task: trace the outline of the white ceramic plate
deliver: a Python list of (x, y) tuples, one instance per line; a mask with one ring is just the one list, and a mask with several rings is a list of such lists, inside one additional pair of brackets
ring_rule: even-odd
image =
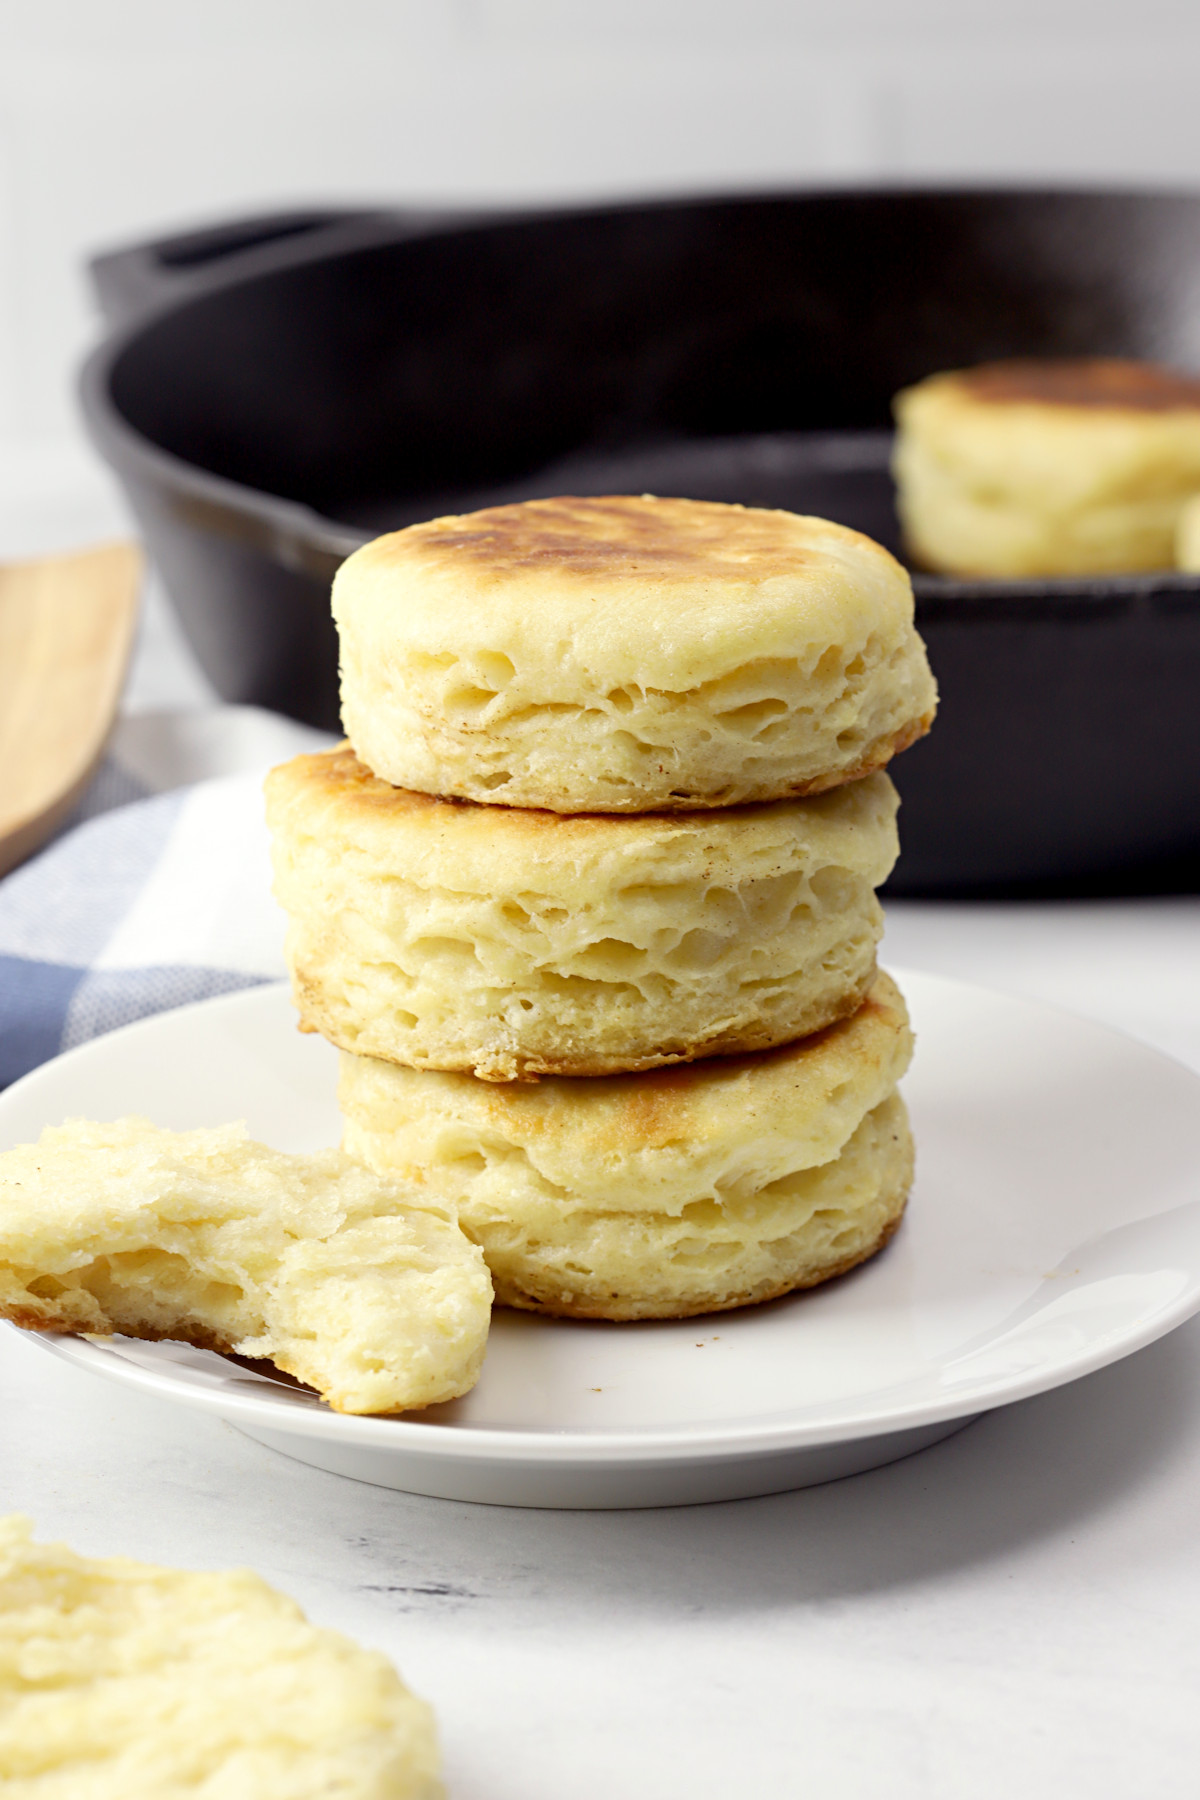
[[(1200, 1077), (1096, 1023), (964, 985), (912, 972), (900, 975), (918, 1029), (918, 1054), (905, 1086), (918, 1146), (918, 1178), (904, 1226), (881, 1257), (829, 1286), (746, 1311), (681, 1322), (612, 1325), (555, 1321), (498, 1311), (481, 1383), (465, 1399), (403, 1420), (335, 1415), (305, 1390), (181, 1345), (35, 1338), (66, 1360), (152, 1393), (217, 1413), (258, 1440), (320, 1467), (410, 1491), (493, 1503), (594, 1507), (675, 1504), (771, 1492), (869, 1468), (938, 1440), (984, 1410), (1071, 1381), (1151, 1342), (1200, 1308)], [(298, 1034), (285, 987), (264, 987), (162, 1015), (101, 1038), (44, 1066), (0, 1096), (0, 1148), (71, 1115), (109, 1118), (136, 1111), (174, 1129), (245, 1118), (255, 1136), (288, 1150), (336, 1142), (335, 1053), (319, 1038)]]

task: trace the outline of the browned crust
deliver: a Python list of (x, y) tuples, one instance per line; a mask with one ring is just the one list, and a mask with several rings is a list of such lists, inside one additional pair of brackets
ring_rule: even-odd
[(1200, 378), (1157, 364), (1117, 358), (1062, 360), (1019, 359), (984, 365), (957, 373), (955, 378), (960, 388), (974, 400), (988, 404), (1034, 404), (1075, 409), (1144, 412), (1200, 410)]
[(835, 536), (869, 545), (874, 556), (888, 554), (858, 532), (781, 510), (649, 495), (565, 496), (514, 503), (420, 523), (382, 540), (367, 560), (448, 564), (496, 579), (545, 571), (558, 576), (624, 580), (639, 577), (661, 582), (727, 578), (739, 582), (760, 580), (821, 559), (823, 542)]
[(866, 777), (886, 767), (893, 757), (901, 753), (929, 733), (936, 715), (936, 707), (875, 742), (859, 763), (844, 771), (835, 771), (805, 782), (792, 785), (770, 798), (804, 797), (821, 793)]
[(391, 816), (485, 805), (507, 815), (519, 816), (529, 829), (554, 830), (566, 822), (614, 816), (645, 817), (702, 811), (734, 812), (782, 800), (813, 796), (864, 778), (885, 768), (891, 760), (930, 731), (937, 709), (932, 709), (873, 742), (855, 765), (790, 783), (772, 783), (732, 798), (728, 791), (710, 795), (667, 795), (645, 806), (616, 803), (563, 811), (548, 799), (543, 807), (507, 805), (492, 794), (441, 794), (394, 786), (372, 772), (346, 742), (329, 751), (304, 754), (273, 770), (267, 778), (268, 791), (327, 789), (340, 804), (346, 802)]
[(308, 796), (322, 791), (333, 796), (340, 805), (347, 804), (392, 816), (412, 812), (434, 812), (445, 807), (459, 807), (464, 803), (455, 797), (438, 795), (393, 785), (385, 781), (360, 760), (349, 742), (344, 741), (330, 750), (301, 754), (271, 770), (266, 779), (266, 792), (301, 792)]
[(871, 1244), (848, 1257), (820, 1269), (803, 1271), (769, 1287), (684, 1308), (656, 1307), (652, 1301), (623, 1301), (614, 1295), (607, 1303), (583, 1301), (570, 1302), (504, 1284), (495, 1275), (495, 1305), (557, 1317), (618, 1322), (683, 1319), (763, 1304), (794, 1292), (815, 1287), (846, 1273), (878, 1254), (896, 1233), (903, 1219), (909, 1192), (907, 1185), (899, 1197), (897, 1209)]
[[(0, 1307), (0, 1318), (22, 1329), (76, 1337), (102, 1335), (109, 1333), (144, 1342), (177, 1342), (232, 1358), (241, 1365), (253, 1369), (270, 1369), (285, 1377), (288, 1382), (319, 1399), (333, 1411), (347, 1412), (332, 1399), (288, 1367), (285, 1362), (262, 1358), (250, 1359), (236, 1355), (232, 1341), (196, 1323), (182, 1322), (167, 1331), (151, 1331), (130, 1323), (106, 1320), (101, 1324), (85, 1328), (61, 1317), (47, 1317), (19, 1305)], [(425, 1410), (427, 1403), (415, 1403), (392, 1411), (369, 1415), (353, 1414), (348, 1416), (394, 1417)]]
[[(63, 1335), (82, 1335), (85, 1328), (74, 1322), (67, 1321), (59, 1317), (45, 1316), (31, 1308), (24, 1308), (18, 1304), (0, 1307), (0, 1317), (21, 1329), (41, 1331)], [(88, 1330), (97, 1329), (89, 1326)]]
[(378, 1048), (365, 1050), (325, 1014), (318, 985), (301, 975), (295, 975), (293, 1000), (300, 1014), (298, 1030), (319, 1034), (341, 1051), (402, 1067), (439, 1072), (466, 1073), (491, 1084), (534, 1083), (542, 1077), (587, 1078), (646, 1072), (720, 1058), (754, 1056), (801, 1041), (808, 1042), (832, 1026), (855, 1015), (866, 1004), (878, 972), (874, 962), (865, 976), (798, 1032), (794, 1021), (780, 1021), (775, 1027), (762, 1020), (751, 1021), (742, 1029), (729, 1031), (678, 1050), (654, 1049), (639, 1057), (631, 1055), (608, 1057), (566, 1052), (556, 1056), (522, 1052), (519, 1048), (495, 1054), (485, 1063), (478, 1053), (451, 1060), (447, 1056), (407, 1057)]
[(158, 1331), (147, 1329), (126, 1321), (103, 1319), (99, 1323), (85, 1326), (60, 1314), (43, 1314), (30, 1307), (23, 1307), (19, 1303), (0, 1307), (0, 1317), (22, 1329), (76, 1336), (114, 1334), (146, 1342), (172, 1341), (188, 1344), (196, 1348), (226, 1354), (233, 1350), (233, 1342), (199, 1324), (181, 1321), (169, 1330)]

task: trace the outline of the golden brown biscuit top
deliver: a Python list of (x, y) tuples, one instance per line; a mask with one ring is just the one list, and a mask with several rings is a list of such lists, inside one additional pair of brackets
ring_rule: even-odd
[(328, 751), (303, 753), (271, 770), (267, 778), (268, 793), (331, 801), (339, 807), (359, 809), (359, 815), (377, 813), (391, 819), (426, 816), (433, 825), (444, 825), (449, 818), (485, 828), (490, 832), (582, 830), (599, 822), (607, 832), (612, 830), (611, 816), (562, 815), (535, 809), (505, 807), (481, 810), (475, 803), (452, 796), (438, 796), (388, 784), (361, 761), (347, 741)]
[(268, 772), (265, 788), (273, 804), (334, 805), (340, 819), (380, 817), (387, 821), (424, 822), (437, 832), (449, 827), (462, 832), (481, 834), (494, 844), (544, 841), (569, 842), (582, 854), (593, 840), (597, 846), (630, 844), (640, 836), (652, 841), (694, 839), (701, 847), (713, 828), (728, 837), (731, 828), (782, 830), (794, 838), (800, 818), (813, 828), (844, 813), (849, 828), (858, 829), (858, 820), (873, 830), (877, 806), (888, 816), (895, 803), (893, 789), (879, 772), (854, 785), (853, 795), (842, 789), (804, 801), (795, 797), (733, 805), (712, 812), (611, 814), (587, 813), (562, 814), (533, 807), (484, 807), (460, 797), (434, 795), (389, 784), (363, 763), (347, 741), (330, 750), (300, 754)]
[(1039, 404), (1081, 408), (1153, 412), (1200, 409), (1200, 378), (1156, 364), (1125, 359), (1110, 358), (1067, 360), (1014, 360), (984, 365), (960, 372), (955, 379), (971, 398), (990, 404)]
[(396, 556), (459, 566), (466, 564), (500, 577), (544, 571), (622, 578), (630, 576), (689, 581), (720, 571), (761, 580), (816, 560), (830, 535), (866, 542), (858, 533), (786, 512), (712, 502), (617, 495), (597, 497), (563, 496), (494, 507), (466, 515), (445, 517), (410, 527), (387, 540)]
[(354, 803), (392, 813), (432, 811), (455, 802), (397, 787), (383, 781), (359, 760), (349, 743), (343, 742), (330, 751), (303, 754), (272, 771), (271, 780), (281, 786), (320, 788), (342, 800), (352, 799)]

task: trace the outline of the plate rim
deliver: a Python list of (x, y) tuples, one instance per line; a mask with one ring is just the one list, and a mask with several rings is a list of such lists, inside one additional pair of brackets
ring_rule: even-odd
[(431, 1438), (437, 1422), (421, 1423), (408, 1416), (342, 1414), (327, 1408), (279, 1408), (275, 1401), (180, 1380), (169, 1369), (150, 1370), (72, 1336), (19, 1331), (55, 1356), (98, 1376), (226, 1418), (293, 1435), (404, 1454), (474, 1463), (539, 1463), (555, 1465), (630, 1465), (735, 1461), (845, 1443), (973, 1416), (1046, 1393), (1097, 1372), (1159, 1340), (1200, 1311), (1200, 1284), (1146, 1322), (1143, 1329), (1097, 1344), (1088, 1355), (1017, 1377), (998, 1377), (941, 1401), (929, 1401), (864, 1418), (747, 1427), (654, 1429), (644, 1433), (549, 1431), (456, 1425)]
[[(310, 1407), (281, 1406), (273, 1399), (181, 1379), (166, 1360), (161, 1368), (146, 1368), (80, 1336), (25, 1330), (9, 1323), (8, 1330), (69, 1364), (128, 1387), (261, 1429), (411, 1458), (473, 1465), (634, 1466), (744, 1461), (855, 1441), (968, 1417), (1044, 1393), (1092, 1374), (1164, 1337), (1200, 1310), (1200, 1267), (1180, 1292), (1129, 1329), (1110, 1331), (1087, 1348), (1056, 1363), (981, 1380), (944, 1397), (935, 1396), (859, 1418), (726, 1423), (714, 1426), (651, 1427), (643, 1431), (541, 1430), (458, 1424), (442, 1429), (418, 1416), (346, 1415), (319, 1404)], [(70, 1049), (27, 1073), (0, 1095), (0, 1121), (11, 1099), (46, 1079), (46, 1072), (94, 1055), (113, 1040), (154, 1034), (167, 1021), (191, 1014), (271, 1006), (288, 993), (287, 981), (267, 981), (144, 1018)], [(1136, 1053), (1184, 1074), (1200, 1090), (1200, 1075), (1181, 1060), (1112, 1025), (1051, 1003), (902, 965), (892, 971), (907, 992), (927, 986), (999, 1000), (1035, 1015), (1050, 1013), (1120, 1042)]]

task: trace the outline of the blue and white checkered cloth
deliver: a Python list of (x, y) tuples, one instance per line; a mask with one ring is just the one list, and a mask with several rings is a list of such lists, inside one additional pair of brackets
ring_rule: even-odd
[[(267, 835), (263, 818), (262, 777), (272, 762), (329, 740), (271, 715), (224, 707), (207, 714), (134, 718), (119, 729), (110, 756), (81, 808), (82, 821), (0, 883), (0, 1087), (63, 1050), (151, 1013), (283, 976), (283, 917), (271, 897)], [(196, 780), (186, 778), (231, 766), (242, 771)], [(182, 776), (187, 784), (156, 793), (149, 789)]]

